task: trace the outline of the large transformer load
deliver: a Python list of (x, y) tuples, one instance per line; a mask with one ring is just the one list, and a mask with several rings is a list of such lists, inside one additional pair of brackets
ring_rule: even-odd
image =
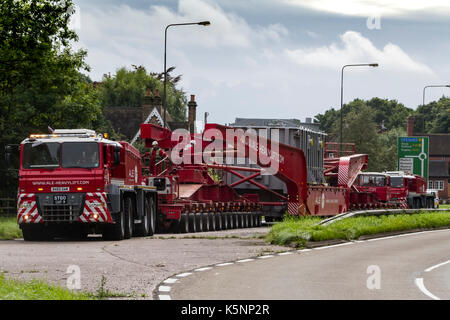
[[(307, 118), (305, 122), (295, 119), (267, 119), (245, 118), (236, 118), (235, 123), (229, 125), (232, 127), (247, 130), (253, 130), (259, 135), (277, 140), (281, 143), (300, 149), (304, 152), (307, 165), (307, 182), (312, 185), (325, 183), (324, 170), (324, 152), (325, 142), (327, 134), (319, 130), (317, 124), (311, 122), (311, 118)], [(274, 194), (258, 187), (250, 182), (245, 182), (235, 187), (237, 191), (241, 194), (252, 192), (257, 192), (262, 201), (274, 201), (278, 199)], [(277, 192), (285, 195), (287, 191), (285, 183), (273, 175), (261, 175), (254, 179), (269, 189)], [(263, 207), (267, 221), (274, 217), (279, 217), (283, 215), (285, 211), (284, 206), (271, 206)], [(238, 177), (228, 173), (227, 178), (227, 183), (233, 183), (237, 181)], [(257, 167), (247, 160), (243, 166)]]

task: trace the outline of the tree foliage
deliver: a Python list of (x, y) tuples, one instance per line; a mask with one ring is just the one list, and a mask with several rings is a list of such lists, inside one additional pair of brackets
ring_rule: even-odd
[[(25, 0), (19, 1), (7, 0), (0, 3), (0, 147), (2, 151), (7, 143), (18, 143), (31, 133), (40, 132), (47, 132), (48, 125), (53, 128), (94, 128), (103, 124), (102, 113), (99, 97), (86, 76), (80, 73), (89, 70), (85, 62), (86, 52), (82, 50), (74, 52), (70, 44), (77, 40), (77, 36), (69, 27), (69, 20), (73, 12), (72, 1), (42, 0)], [(9, 174), (2, 169), (2, 180)], [(2, 157), (0, 165), (5, 168)]]
[[(147, 89), (149, 89), (154, 93), (158, 88), (161, 98), (163, 93), (163, 74), (152, 73), (148, 73), (144, 67), (140, 66), (138, 67), (134, 66), (134, 70), (128, 70), (124, 67), (117, 70), (115, 76), (109, 76), (105, 75), (100, 86), (100, 94), (102, 106), (105, 107), (117, 106), (124, 107), (140, 107)], [(168, 69), (167, 94), (167, 106), (168, 112), (175, 121), (186, 121), (186, 112), (187, 100), (185, 94), (182, 90), (175, 87), (182, 76), (171, 77), (170, 73), (176, 68), (172, 67)]]

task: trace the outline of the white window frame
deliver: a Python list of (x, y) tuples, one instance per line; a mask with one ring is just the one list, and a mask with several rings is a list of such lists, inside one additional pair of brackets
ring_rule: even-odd
[(436, 180), (435, 183), (436, 188), (434, 189), (439, 190), (441, 191), (444, 190), (444, 181), (442, 180)]
[(433, 187), (434, 183), (433, 185), (434, 181), (433, 180), (429, 180), (428, 183), (428, 189), (433, 189)]

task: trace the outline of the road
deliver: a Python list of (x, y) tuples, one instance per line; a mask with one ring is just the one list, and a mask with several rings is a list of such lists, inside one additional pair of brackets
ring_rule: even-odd
[(212, 299), (238, 300), (243, 299), (414, 299), (450, 299), (450, 229), (353, 242), (347, 244), (313, 249), (304, 251), (295, 251), (282, 255), (276, 254), (205, 268), (194, 270), (187, 276), (171, 278), (164, 283), (158, 293), (161, 299), (191, 299), (195, 300)]
[(160, 282), (176, 273), (210, 264), (219, 263), (286, 249), (282, 247), (271, 246), (256, 236), (265, 234), (270, 228), (267, 227), (188, 234), (163, 234), (145, 238), (136, 238), (117, 242), (103, 241), (99, 238), (91, 237), (86, 241), (68, 241), (26, 242), (22, 240), (0, 241), (0, 273), (4, 272), (7, 277), (24, 280), (35, 279), (43, 279), (53, 284), (66, 286), (67, 278), (72, 274), (67, 272), (69, 266), (74, 265), (80, 267), (81, 285), (81, 290), (95, 292), (100, 288), (102, 276), (106, 279), (105, 289), (117, 294), (133, 299), (151, 299), (154, 289)]

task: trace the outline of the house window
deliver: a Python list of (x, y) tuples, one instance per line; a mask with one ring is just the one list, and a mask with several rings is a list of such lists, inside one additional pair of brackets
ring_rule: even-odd
[(428, 182), (428, 189), (433, 189), (433, 182), (434, 181), (430, 180)]
[(435, 181), (435, 185), (437, 190), (444, 190), (444, 181), (440, 180), (436, 180), (438, 181)]

